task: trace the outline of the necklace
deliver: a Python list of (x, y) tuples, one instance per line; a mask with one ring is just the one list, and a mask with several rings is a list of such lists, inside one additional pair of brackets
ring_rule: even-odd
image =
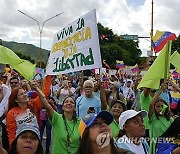
[(75, 120), (73, 120), (73, 128), (71, 132), (71, 134), (68, 130), (68, 126), (65, 118), (63, 114), (63, 119), (66, 131), (67, 137), (67, 150), (69, 154), (70, 152), (70, 145), (72, 142), (71, 135), (73, 134), (75, 125)]

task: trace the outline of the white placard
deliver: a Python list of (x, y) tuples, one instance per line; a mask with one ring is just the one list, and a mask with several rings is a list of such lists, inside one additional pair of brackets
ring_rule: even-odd
[(109, 70), (109, 74), (112, 75), (116, 75), (117, 71), (118, 70)]
[(99, 41), (97, 26), (96, 16), (96, 12), (97, 11), (93, 10), (78, 19), (64, 28), (60, 31), (55, 34), (53, 43), (50, 55), (48, 61), (46, 69), (46, 74), (51, 75), (55, 75), (84, 70), (98, 68), (102, 67), (101, 56), (100, 54)]

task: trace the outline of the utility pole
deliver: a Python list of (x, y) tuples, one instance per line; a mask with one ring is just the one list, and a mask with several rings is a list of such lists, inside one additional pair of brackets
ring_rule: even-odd
[(153, 7), (154, 3), (153, 0), (152, 1), (152, 9), (151, 22), (151, 56), (153, 56), (153, 48), (152, 43), (153, 43), (152, 39), (153, 33), (153, 14), (154, 8)]
[(56, 15), (51, 17), (52, 18), (49, 18), (43, 22), (42, 26), (40, 28), (40, 25), (38, 21), (34, 18), (28, 15), (22, 11), (20, 10), (18, 10), (20, 13), (28, 17), (36, 22), (38, 26), (39, 30), (39, 38), (40, 44), (39, 59), (39, 67), (42, 68), (42, 50), (41, 46), (42, 42), (42, 35), (44, 24), (48, 21), (54, 18), (59, 16), (60, 15), (64, 13), (64, 12), (57, 14)]

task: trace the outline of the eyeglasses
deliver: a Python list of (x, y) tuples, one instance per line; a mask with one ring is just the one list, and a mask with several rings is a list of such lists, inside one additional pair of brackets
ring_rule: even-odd
[(92, 89), (94, 87), (90, 86), (85, 86), (86, 89)]
[(10, 82), (10, 84), (18, 84), (18, 82)]

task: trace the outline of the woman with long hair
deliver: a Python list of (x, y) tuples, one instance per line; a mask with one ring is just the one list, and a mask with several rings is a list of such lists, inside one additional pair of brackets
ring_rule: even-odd
[[(27, 97), (27, 92), (22, 88), (18, 87), (13, 89), (9, 98), (8, 107), (8, 111), (6, 117), (7, 130), (8, 134), (9, 141), (9, 145), (11, 145), (11, 144), (15, 138), (16, 134), (16, 131), (21, 125), (25, 123), (29, 123), (31, 121), (40, 125), (40, 115), (41, 101), (40, 101), (39, 97), (30, 100), (28, 96)], [(47, 98), (48, 95), (49, 97), (50, 89), (50, 84), (51, 76), (47, 76), (45, 81), (44, 88), (43, 90)], [(37, 86), (37, 83), (33, 82), (32, 81), (32, 86), (33, 88)]]
[[(159, 90), (152, 99), (150, 103), (148, 117), (149, 115), (150, 135), (150, 139), (153, 141), (163, 134), (166, 130), (170, 127), (174, 120), (171, 113), (170, 108), (167, 103), (162, 99), (160, 98), (160, 94), (168, 88), (168, 87), (167, 83), (163, 83), (161, 86), (161, 88)], [(155, 142), (151, 142), (150, 145), (150, 149), (152, 154), (155, 154), (156, 152), (156, 144)]]
[(113, 116), (107, 111), (101, 111), (100, 113), (96, 114), (90, 114), (86, 116), (86, 119), (82, 120), (79, 126), (79, 131), (81, 135), (81, 139), (79, 148), (78, 153), (79, 154), (132, 154), (132, 152), (124, 150), (120, 148), (116, 147), (116, 146), (113, 139), (111, 130), (109, 126), (109, 125), (113, 120)]
[(53, 110), (53, 109), (49, 103), (47, 101), (40, 89), (37, 88), (37, 91), (40, 96), (41, 101), (43, 105), (47, 112), (48, 117), (53, 128), (53, 135), (52, 150), (52, 154), (76, 154), (79, 146), (79, 140), (80, 136), (78, 132), (78, 128), (80, 121), (81, 120), (76, 117), (75, 107), (76, 105), (74, 99), (71, 97), (66, 97), (63, 102), (62, 107), (62, 114), (60, 114)]

